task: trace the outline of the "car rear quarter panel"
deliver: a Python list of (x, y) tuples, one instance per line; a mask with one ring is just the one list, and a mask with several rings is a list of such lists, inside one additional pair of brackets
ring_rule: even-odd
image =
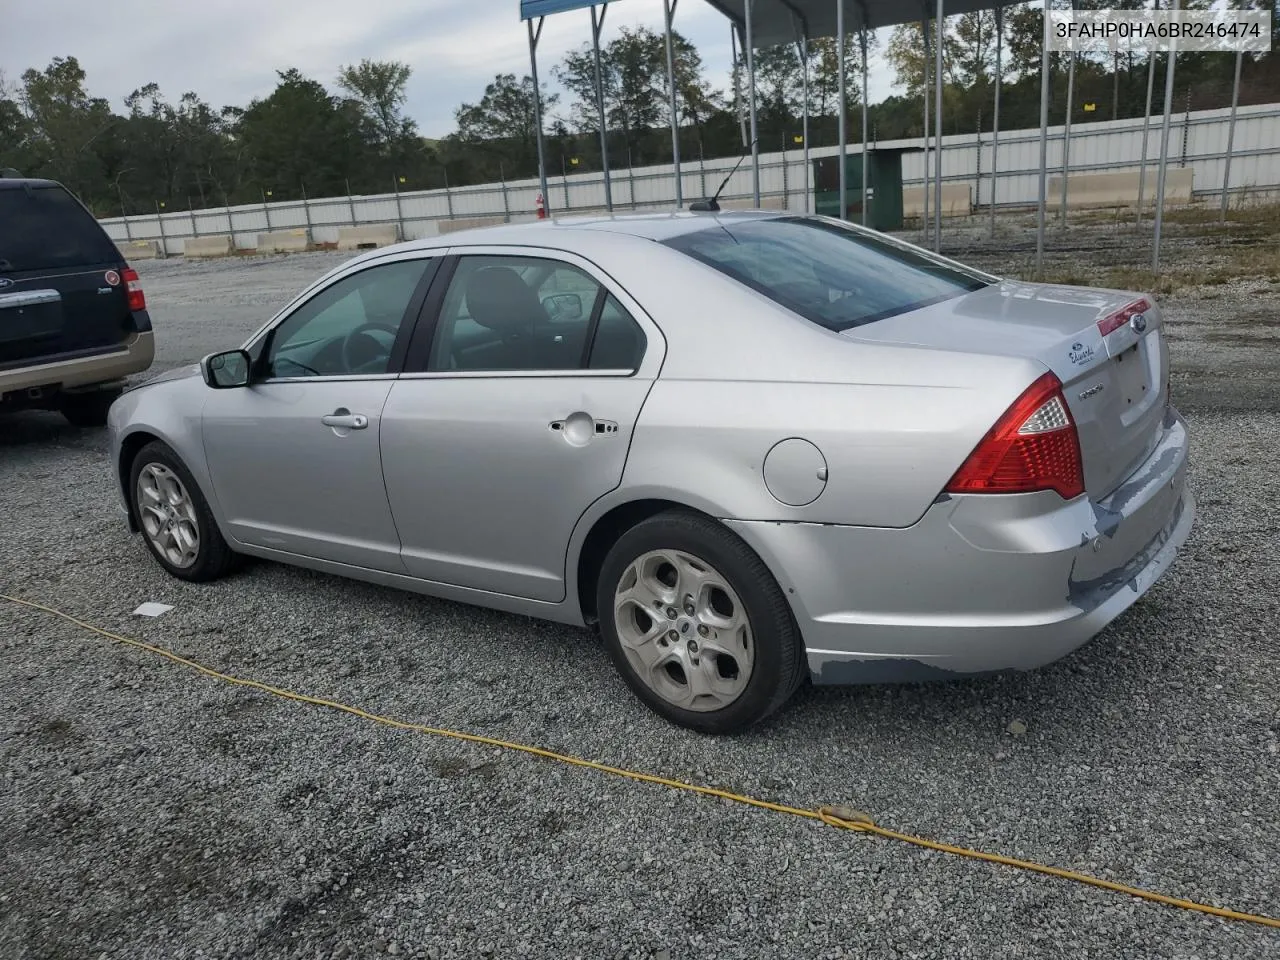
[[(674, 251), (655, 245), (660, 266), (636, 256), (616, 272), (665, 333), (669, 345), (661, 374), (646, 402), (633, 438), (623, 484), (627, 490), (660, 490), (711, 503), (715, 514), (725, 518), (905, 527), (915, 523), (935, 500), (958, 466), (1015, 398), (1045, 369), (1033, 360), (908, 346), (860, 343), (821, 328), (776, 305), (767, 298)], [(764, 481), (765, 456), (779, 442), (796, 436), (817, 445), (827, 465), (827, 483), (817, 499), (805, 506), (788, 506), (772, 496)]]

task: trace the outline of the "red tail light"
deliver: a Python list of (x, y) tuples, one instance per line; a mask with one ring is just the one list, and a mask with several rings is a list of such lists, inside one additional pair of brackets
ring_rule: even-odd
[(1082, 460), (1077, 430), (1064, 396), (1061, 383), (1053, 373), (1047, 373), (1031, 385), (996, 423), (965, 461), (945, 489), (952, 493), (1015, 493), (1054, 490), (1065, 499), (1072, 499), (1084, 493)]
[(1105, 337), (1115, 330), (1129, 323), (1135, 315), (1145, 313), (1152, 308), (1149, 299), (1143, 298), (1130, 303), (1097, 322), (1097, 327), (1101, 335)]
[(121, 277), (125, 281), (127, 289), (128, 307), (131, 311), (140, 311), (146, 309), (145, 295), (140, 282), (138, 273), (133, 269), (126, 266), (121, 273)]

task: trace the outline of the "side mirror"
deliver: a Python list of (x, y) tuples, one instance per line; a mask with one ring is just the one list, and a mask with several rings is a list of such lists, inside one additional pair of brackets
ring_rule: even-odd
[(248, 386), (250, 380), (251, 358), (246, 351), (237, 349), (207, 356), (200, 363), (201, 373), (206, 384), (213, 389), (224, 389)]
[(566, 293), (547, 297), (542, 303), (553, 319), (576, 320), (583, 318), (583, 306), (581, 296), (575, 293)]

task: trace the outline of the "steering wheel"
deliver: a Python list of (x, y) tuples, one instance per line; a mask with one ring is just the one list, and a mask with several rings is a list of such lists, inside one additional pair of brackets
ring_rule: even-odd
[[(372, 362), (376, 357), (358, 361), (352, 346), (358, 338), (362, 337), (367, 341), (372, 341), (379, 351), (383, 349), (383, 344), (376, 338), (369, 336), (369, 331), (376, 330), (390, 334), (393, 345), (398, 332), (397, 328), (389, 324), (374, 322), (367, 322), (358, 326), (345, 337), (342, 344), (342, 357), (345, 369), (349, 372), (353, 372), (358, 368)], [(390, 353), (389, 346), (386, 351), (388, 357)]]

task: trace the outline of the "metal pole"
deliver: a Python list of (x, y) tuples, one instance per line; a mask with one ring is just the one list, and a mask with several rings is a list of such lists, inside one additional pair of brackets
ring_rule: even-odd
[(1229, 204), (1229, 187), (1231, 164), (1238, 105), (1242, 66), (1243, 52), (1238, 50), (1235, 65), (1231, 111), (1228, 129), (1221, 203), (1221, 221), (1225, 222)]
[[(1158, 273), (1163, 221), (1163, 211), (1166, 185), (1168, 142), (1169, 137), (1176, 61), (1176, 38), (1171, 38), (1165, 82), (1165, 99), (1162, 132), (1161, 152), (1158, 173), (1153, 245), (1152, 268), (1153, 273)], [(1172, 0), (1172, 11), (1180, 10), (1181, 0)]]
[(839, 219), (848, 220), (847, 147), (847, 122), (846, 35), (844, 9), (846, 0), (836, 0), (838, 81), (839, 196)]
[(501, 189), (503, 204), (504, 222), (509, 223), (510, 218), (509, 194), (505, 174), (505, 169), (500, 161), (500, 171)]
[[(228, 228), (228, 233), (234, 236), (234, 229), (232, 213), (229, 203), (225, 203)], [(224, 190), (224, 203), (228, 199)]]
[(787, 153), (787, 134), (784, 132), (781, 139), (781, 164), (783, 187), (783, 197), (784, 209), (790, 209), (789, 176)]
[(126, 239), (132, 241), (132, 232), (125, 206), (124, 197), (122, 189), (117, 180), (117, 189), (120, 201), (121, 209), (121, 216), (123, 220), (126, 232)]
[(612, 187), (608, 153), (607, 123), (604, 96), (604, 82), (601, 57), (600, 38), (609, 3), (605, 2), (601, 7), (598, 19), (595, 4), (591, 8), (591, 12), (597, 107), (600, 130), (601, 151), (604, 191), (606, 208), (609, 212), (613, 211)]
[(265, 189), (260, 188), (260, 193), (261, 193), (267, 230), (271, 232), (272, 228), (270, 213), (270, 207), (267, 201)]
[(1049, 105), (1049, 54), (1050, 24), (1049, 11), (1046, 7), (1043, 18), (1042, 55), (1041, 61), (1040, 158), (1036, 258), (1035, 262), (1037, 275), (1041, 274), (1043, 263), (1047, 192), (1047, 169), (1048, 155), (1047, 136)]
[(997, 37), (996, 44), (995, 79), (993, 121), (990, 209), (990, 234), (993, 239), (995, 235), (996, 221), (998, 154), (1000, 97), (1002, 82), (1003, 6), (998, 5), (995, 12)]
[(305, 190), (305, 184), (300, 182), (300, 186), (303, 203), (305, 223), (308, 231), (312, 231), (313, 225), (310, 215), (309, 202)]
[(404, 232), (403, 215), (400, 194), (398, 187), (398, 177), (393, 174), (393, 187), (395, 192), (398, 226), (400, 239), (404, 239)]
[(569, 186), (566, 161), (564, 153), (562, 151), (562, 182), (566, 213), (570, 209), (571, 205), (570, 201)]
[(167, 239), (164, 227), (163, 217), (160, 211), (160, 205), (158, 199), (155, 203), (155, 207), (158, 225), (161, 237), (161, 248), (162, 252), (167, 254)]
[(635, 192), (635, 177), (633, 164), (631, 147), (627, 146), (628, 173), (628, 190), (632, 211), (638, 210), (638, 205)]
[(526, 21), (529, 45), (535, 111), (536, 139), (540, 186), (544, 204), (549, 214), (550, 210), (544, 148), (542, 106), (537, 67), (536, 49), (546, 17), (539, 17), (536, 32), (532, 20)]
[(455, 216), (451, 190), (448, 180), (447, 172), (447, 168), (442, 165), (442, 173), (443, 177), (447, 208), (448, 219), (452, 220)]
[(797, 50), (802, 72), (802, 97), (803, 101), (802, 124), (802, 143), (804, 169), (803, 186), (805, 199), (804, 208), (806, 213), (813, 213), (810, 180), (811, 175), (810, 166), (809, 121), (809, 69), (808, 40), (807, 35), (801, 37), (797, 44)]
[(1071, 124), (1075, 73), (1077, 57), (1074, 51), (1069, 56), (1068, 80), (1063, 141), (1063, 154), (1060, 219), (1065, 227), (1067, 215), (1069, 156)]
[(745, 41), (748, 75), (748, 101), (750, 113), (750, 130), (752, 141), (751, 146), (753, 170), (753, 192), (754, 206), (759, 209), (761, 201), (760, 169), (754, 63), (753, 4), (753, 0), (744, 0), (745, 26)]
[(944, 0), (937, 0), (937, 10), (935, 22), (935, 54), (936, 58), (935, 77), (936, 108), (934, 121), (936, 134), (935, 139), (936, 148), (935, 167), (935, 216), (934, 252), (940, 252), (942, 217), (942, 156), (943, 116), (943, 55), (945, 40)]
[(924, 51), (923, 66), (922, 95), (924, 103), (924, 156), (922, 231), (922, 245), (927, 245), (930, 231), (930, 110), (929, 99), (930, 61), (930, 33), (927, 19), (921, 19)]
[(193, 205), (192, 207), (191, 197), (188, 197), (188, 210), (192, 231), (193, 238), (199, 236)]
[(1150, 123), (1156, 62), (1158, 54), (1153, 51), (1149, 54), (1149, 65), (1146, 92), (1146, 101), (1143, 128), (1138, 190), (1137, 213), (1137, 223), (1140, 227), (1143, 214), (1145, 183)]
[(862, 79), (862, 109), (861, 113), (862, 125), (862, 168), (861, 201), (862, 213), (861, 222), (864, 227), (868, 225), (868, 192), (869, 180), (868, 157), (868, 101), (869, 91), (867, 53), (867, 37), (864, 7), (862, 27), (860, 33), (860, 44)]
[(349, 206), (349, 212), (351, 224), (353, 226), (357, 225), (354, 203), (348, 178), (345, 182)]
[(679, 122), (676, 84), (672, 22), (678, 0), (663, 0), (664, 8), (666, 57), (674, 172), (675, 180), (675, 201), (677, 208), (683, 207), (683, 189), (681, 171), (679, 132)]

